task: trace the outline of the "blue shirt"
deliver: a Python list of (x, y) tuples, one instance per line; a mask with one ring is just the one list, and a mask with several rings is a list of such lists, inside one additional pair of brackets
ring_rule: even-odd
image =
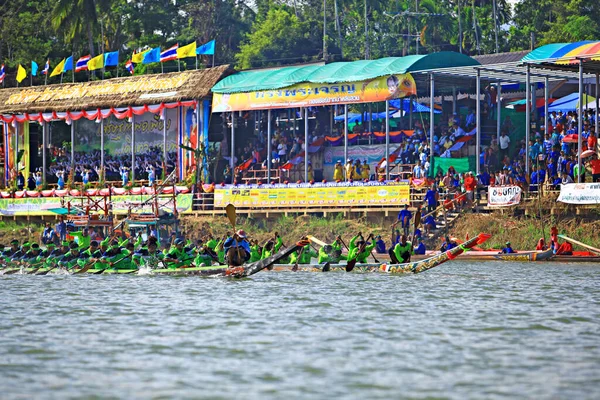
[(414, 248), (414, 254), (417, 255), (424, 255), (426, 251), (426, 249), (425, 245), (421, 242), (418, 246)]
[(436, 202), (436, 198), (435, 200), (436, 195), (436, 191), (432, 190), (434, 189), (430, 189), (426, 192), (425, 199), (426, 201), (427, 199), (427, 204), (430, 206), (435, 206)]
[(386, 253), (386, 249), (385, 242), (381, 239), (380, 239), (376, 241), (376, 245), (375, 249), (378, 254), (384, 254)]
[[(411, 218), (412, 220), (412, 214), (409, 210), (405, 209), (402, 209), (398, 215), (398, 220), (400, 220), (402, 224), (402, 227), (408, 226), (410, 223)], [(406, 223), (405, 221), (406, 218)]]
[(510, 254), (515, 253), (513, 249), (510, 247), (505, 247), (507, 248), (503, 248), (502, 251), (503, 254)]
[(225, 241), (223, 247), (226, 253), (230, 248), (235, 247), (242, 247), (249, 255), (251, 252), (249, 243), (245, 240), (243, 240), (239, 242), (234, 240), (233, 237), (228, 237)]

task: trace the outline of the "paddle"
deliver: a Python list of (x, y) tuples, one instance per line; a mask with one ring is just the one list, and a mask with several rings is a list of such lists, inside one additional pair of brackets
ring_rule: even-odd
[[(237, 217), (236, 210), (235, 206), (233, 204), (229, 203), (225, 208), (226, 214), (232, 226), (233, 230), (233, 231), (234, 236), (236, 232), (236, 221)], [(240, 253), (241, 249), (240, 246), (235, 246), (238, 254), (238, 257), (241, 258)]]
[(411, 243), (411, 253), (414, 248), (416, 232), (420, 224), (421, 218), (421, 206), (418, 206), (415, 215), (414, 226), (412, 238)]
[(587, 245), (574, 239), (573, 239), (561, 234), (557, 235), (559, 237), (566, 241), (580, 246), (595, 253), (600, 254), (600, 249)]
[(130, 257), (135, 253), (132, 251), (127, 255), (114, 262), (110, 262), (109, 265), (109, 267), (107, 267), (98, 271), (93, 272), (93, 274), (101, 274), (105, 271), (109, 269), (113, 268), (114, 265), (117, 264), (123, 260)]
[(298, 271), (298, 267), (299, 261), (302, 256), (304, 251), (304, 247), (301, 248), (295, 263), (293, 267), (292, 266), (292, 271), (294, 272)]

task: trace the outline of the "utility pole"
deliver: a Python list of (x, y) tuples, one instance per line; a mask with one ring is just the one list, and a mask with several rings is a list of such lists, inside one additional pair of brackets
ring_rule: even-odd
[(497, 8), (497, 0), (493, 0), (493, 12), (494, 26), (495, 40), (495, 44), (496, 54), (499, 53), (498, 31), (498, 27)]
[(338, 45), (340, 49), (341, 57), (343, 60), (343, 42), (342, 38), (341, 29), (338, 12), (337, 1), (338, 0), (334, 0), (334, 11), (335, 25), (338, 36)]
[(475, 36), (476, 42), (476, 46), (477, 54), (479, 55), (481, 54), (480, 49), (480, 45), (478, 32), (476, 16), (475, 1), (476, 0), (472, 0), (473, 18), (473, 25)]
[(462, 44), (463, 40), (462, 25), (461, 6), (461, 0), (457, 0), (458, 8), (458, 21), (459, 35), (458, 39), (459, 43), (458, 42), (459, 47), (459, 51), (462, 55)]
[(368, 29), (368, 7), (367, 0), (365, 0), (364, 3), (364, 9), (365, 29), (365, 60), (367, 60), (370, 58), (369, 55), (369, 50)]
[(326, 21), (326, 0), (323, 0), (323, 61), (327, 61), (327, 46)]

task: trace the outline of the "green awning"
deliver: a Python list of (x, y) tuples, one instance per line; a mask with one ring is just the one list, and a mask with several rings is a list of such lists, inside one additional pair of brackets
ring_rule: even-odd
[(318, 83), (336, 83), (360, 81), (372, 79), (393, 74), (401, 74), (418, 71), (433, 70), (440, 68), (480, 65), (478, 61), (468, 56), (454, 52), (439, 52), (425, 55), (414, 55), (403, 57), (391, 57), (374, 60), (365, 60), (349, 62), (337, 62), (324, 65), (315, 65), (286, 67), (271, 69), (243, 71), (229, 76), (217, 83), (211, 90), (216, 93), (235, 93), (279, 89), (303, 82)]

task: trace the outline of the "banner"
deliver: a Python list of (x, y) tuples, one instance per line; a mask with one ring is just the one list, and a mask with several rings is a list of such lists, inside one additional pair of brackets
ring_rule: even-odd
[[(135, 115), (135, 153), (146, 153), (150, 148), (155, 147), (162, 149), (164, 144), (164, 126), (166, 122), (167, 134), (167, 152), (177, 152), (177, 131), (178, 109), (169, 110), (165, 109), (166, 115), (165, 121), (160, 119), (160, 114), (146, 113), (140, 116)], [(131, 155), (131, 123), (126, 119), (121, 120), (113, 116), (104, 120), (104, 147), (109, 155)], [(100, 124), (83, 118), (76, 122), (75, 135), (75, 152), (89, 152), (93, 150), (100, 150)]]
[(349, 185), (334, 184), (302, 184), (274, 185), (270, 187), (266, 185), (255, 185), (247, 187), (236, 187), (230, 186), (223, 188), (215, 188), (214, 207), (224, 207), (230, 203), (240, 207), (304, 207), (317, 206), (321, 207), (332, 206), (402, 205), (409, 204), (410, 188), (408, 184), (392, 183), (385, 184), (373, 182), (372, 184)]
[[(9, 124), (4, 125), (7, 130), (7, 135), (5, 135), (5, 139), (7, 139), (8, 148), (6, 149), (8, 168), (7, 167), (8, 178), (11, 180), (16, 178), (19, 171), (24, 175), (26, 182), (29, 175), (30, 153), (29, 126), (29, 122), (27, 121), (22, 123), (18, 123), (16, 128)], [(20, 151), (22, 154), (17, 166), (16, 163)]]
[[(68, 198), (52, 197), (39, 197), (37, 198), (5, 199), (0, 199), (0, 215), (5, 216), (47, 216), (58, 215), (52, 209), (66, 208), (66, 200), (63, 206), (61, 201)], [(130, 202), (135, 201), (136, 203), (150, 199), (149, 195), (136, 196), (130, 195), (116, 196), (111, 196), (112, 206), (112, 213), (119, 215), (127, 215)], [(192, 212), (192, 194), (178, 194), (176, 198), (178, 213), (183, 214)], [(159, 204), (164, 204), (173, 196), (161, 196), (159, 200)], [(172, 212), (172, 203), (160, 208), (167, 212)], [(150, 201), (147, 209), (140, 209), (140, 212), (152, 212)], [(93, 199), (100, 201), (101, 197), (93, 197)]]
[(416, 95), (416, 84), (411, 74), (400, 74), (380, 77), (369, 80), (329, 84), (308, 82), (296, 84), (282, 89), (237, 93), (213, 93), (213, 112), (223, 112), (247, 110), (318, 106), (340, 104), (376, 102)]
[(517, 186), (504, 186), (496, 187), (488, 186), (488, 206), (498, 206), (498, 207), (515, 205), (520, 203), (521, 199), (521, 188)]
[(573, 183), (571, 184), (567, 184), (561, 185), (560, 194), (557, 201), (569, 204), (600, 204), (600, 183)]

